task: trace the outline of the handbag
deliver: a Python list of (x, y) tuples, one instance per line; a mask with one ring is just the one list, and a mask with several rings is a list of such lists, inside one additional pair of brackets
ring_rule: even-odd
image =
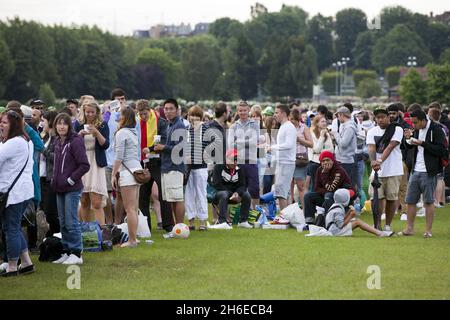
[(138, 182), (140, 184), (144, 184), (150, 181), (151, 177), (149, 170), (147, 168), (143, 169), (139, 169), (133, 172), (123, 163), (122, 164), (134, 177), (137, 183)]
[(296, 167), (304, 167), (308, 165), (309, 164), (308, 153), (300, 153), (296, 155)]
[(11, 191), (19, 179), (27, 165), (29, 156), (28, 154), (27, 159), (25, 164), (18, 175), (15, 179), (10, 187), (7, 191), (6, 193), (0, 193), (0, 218), (3, 217), (4, 212), (5, 212), (8, 199), (10, 191)]

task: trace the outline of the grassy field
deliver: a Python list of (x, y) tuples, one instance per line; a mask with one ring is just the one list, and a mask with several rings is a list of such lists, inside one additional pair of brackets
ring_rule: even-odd
[[(0, 279), (0, 299), (238, 299), (450, 299), (450, 207), (445, 208), (437, 211), (432, 239), (423, 239), (424, 218), (417, 218), (416, 235), (412, 237), (379, 238), (357, 230), (352, 238), (308, 238), (294, 229), (286, 230), (210, 230), (206, 232), (193, 231), (187, 240), (176, 239), (164, 240), (160, 231), (155, 231), (153, 235), (154, 245), (148, 245), (143, 242), (135, 249), (115, 249), (109, 252), (83, 254), (85, 263), (81, 267), (81, 290), (69, 290), (66, 285), (68, 277), (65, 266), (39, 262), (36, 256), (32, 256), (37, 268), (37, 273), (28, 276)], [(368, 290), (367, 282), (371, 274), (366, 272), (370, 265), (380, 266), (381, 274), (381, 289)], [(398, 232), (404, 225), (397, 215), (393, 226)], [(362, 218), (370, 222), (370, 215), (364, 214)]]

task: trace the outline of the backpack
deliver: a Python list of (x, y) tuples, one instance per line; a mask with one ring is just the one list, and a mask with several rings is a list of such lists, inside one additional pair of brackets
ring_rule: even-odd
[(51, 236), (46, 238), (45, 238), (39, 247), (40, 250), (39, 261), (44, 262), (44, 261), (48, 262), (52, 262), (59, 259), (61, 256), (63, 252), (63, 247), (61, 239), (57, 237)]
[[(447, 155), (444, 157), (440, 157), (440, 161), (441, 165), (444, 169), (449, 165), (450, 161), (450, 152), (448, 138), (445, 133), (445, 131), (442, 127), (444, 126), (442, 124), (438, 123), (440, 126), (440, 127), (444, 132), (445, 137), (444, 142), (444, 146), (447, 151)], [(431, 131), (431, 143), (433, 143), (433, 131)]]

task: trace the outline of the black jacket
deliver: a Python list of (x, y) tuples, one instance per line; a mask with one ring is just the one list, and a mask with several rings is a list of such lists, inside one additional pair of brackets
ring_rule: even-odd
[(241, 198), (247, 189), (246, 186), (246, 181), (245, 176), (240, 168), (237, 165), (235, 174), (231, 177), (230, 171), (225, 164), (218, 164), (214, 166), (212, 178), (212, 186), (218, 191), (224, 191), (237, 192)]
[[(424, 154), (425, 164), (427, 172), (430, 177), (442, 173), (443, 169), (441, 162), (441, 158), (448, 157), (448, 150), (445, 146), (445, 140), (446, 138), (442, 128), (437, 124), (431, 121), (430, 127), (427, 133), (425, 141), (421, 144), (424, 149)], [(408, 168), (411, 173), (414, 168), (417, 159), (418, 147), (412, 145), (408, 145), (408, 148), (414, 150), (414, 156), (412, 160), (411, 164)], [(418, 139), (419, 131), (415, 129), (414, 134), (414, 138)]]

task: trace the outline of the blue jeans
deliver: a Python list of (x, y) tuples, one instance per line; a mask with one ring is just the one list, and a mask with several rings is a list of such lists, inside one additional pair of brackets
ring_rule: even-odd
[(364, 160), (358, 160), (360, 161), (356, 161), (356, 182), (358, 189), (359, 197), (363, 196), (362, 195), (362, 188), (363, 178), (365, 170), (365, 164)]
[(7, 255), (8, 261), (18, 261), (20, 255), (28, 250), (28, 246), (24, 236), (22, 232), (21, 225), (23, 215), (30, 200), (28, 200), (21, 203), (10, 205), (7, 207), (3, 215), (2, 221), (2, 225), (3, 231), (5, 235), (6, 243)]
[(78, 219), (78, 206), (81, 196), (81, 191), (77, 191), (64, 193), (57, 193), (57, 206), (58, 214), (62, 236), (62, 244), (65, 253), (80, 255), (82, 251), (82, 237), (80, 225)]

